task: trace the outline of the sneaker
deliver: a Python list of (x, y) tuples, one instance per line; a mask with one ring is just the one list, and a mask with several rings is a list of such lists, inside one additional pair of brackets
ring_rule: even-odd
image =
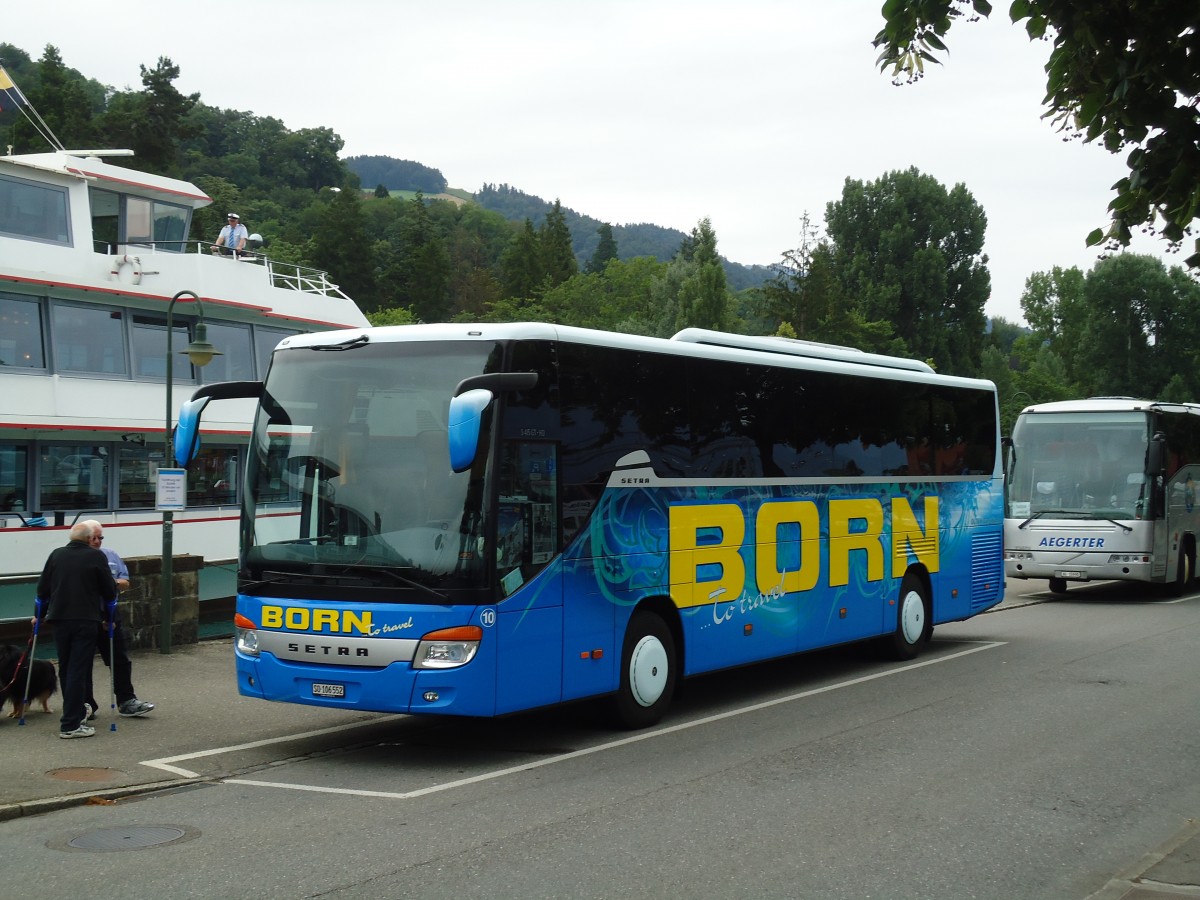
[(147, 715), (155, 708), (155, 704), (139, 700), (135, 698), (121, 703), (117, 709), (121, 717), (139, 717)]
[(85, 709), (84, 721), (94, 721), (96, 718), (96, 710), (90, 703), (84, 703)]
[(94, 728), (83, 723), (81, 723), (77, 728), (71, 731), (61, 731), (59, 737), (63, 739), (85, 738), (93, 736), (96, 733)]

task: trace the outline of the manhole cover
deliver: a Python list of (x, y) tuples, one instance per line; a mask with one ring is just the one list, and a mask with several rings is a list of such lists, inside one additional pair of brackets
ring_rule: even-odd
[(116, 774), (116, 770), (99, 767), (68, 767), (49, 771), (47, 774), (52, 777), (64, 780), (82, 782), (97, 782), (109, 780)]
[(102, 852), (143, 849), (196, 836), (197, 832), (177, 826), (167, 825), (163, 826), (116, 826), (88, 832), (77, 836), (68, 841), (66, 846), (70, 849)]

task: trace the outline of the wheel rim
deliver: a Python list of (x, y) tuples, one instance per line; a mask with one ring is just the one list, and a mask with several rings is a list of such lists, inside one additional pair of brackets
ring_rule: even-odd
[(900, 623), (901, 633), (907, 644), (914, 644), (919, 641), (923, 632), (925, 615), (924, 604), (920, 594), (916, 591), (907, 591), (901, 600)]
[(633, 698), (641, 707), (650, 707), (661, 697), (666, 687), (669, 673), (668, 656), (666, 648), (656, 636), (648, 635), (640, 639), (632, 652), (629, 667), (629, 683)]

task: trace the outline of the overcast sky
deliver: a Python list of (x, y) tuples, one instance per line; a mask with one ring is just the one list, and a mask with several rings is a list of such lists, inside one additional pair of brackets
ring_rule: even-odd
[[(328, 126), (345, 140), (343, 155), (383, 154), (439, 168), (451, 186), (476, 192), (484, 183), (506, 184), (613, 224), (647, 222), (686, 231), (710, 217), (722, 256), (745, 264), (771, 264), (800, 243), (800, 221), (805, 211), (821, 227), (827, 202), (838, 200), (846, 178), (869, 181), (911, 165), (948, 187), (962, 182), (987, 213), (986, 245), (993, 288), (986, 312), (1021, 322), (1019, 300), (1027, 275), (1059, 265), (1091, 269), (1097, 252), (1083, 245), (1087, 232), (1106, 223), (1110, 186), (1125, 173), (1123, 158), (1064, 138), (1041, 118), (1049, 43), (1030, 42), (998, 3), (991, 20), (957, 24), (949, 37), (951, 56), (916, 85), (896, 87), (877, 68), (871, 40), (882, 24), (880, 0), (687, 0), (612, 0), (600, 4), (569, 0), (443, 0), (415, 3), (398, 0), (254, 0), (246, 4), (171, 5), (135, 0), (113, 5), (56, 0), (52, 15), (6, 15), (0, 38), (39, 59), (47, 42), (57, 46), (66, 65), (115, 88), (141, 88), (139, 68), (166, 56), (182, 69), (176, 87), (210, 105), (278, 118), (290, 129)], [(1156, 239), (1140, 238), (1133, 248), (1181, 265)]]

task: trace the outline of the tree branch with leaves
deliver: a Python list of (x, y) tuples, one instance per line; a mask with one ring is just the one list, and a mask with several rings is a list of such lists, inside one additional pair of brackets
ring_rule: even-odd
[[(1086, 238), (1088, 246), (1104, 245), (1113, 250), (1129, 244), (1134, 228), (1158, 234), (1177, 247), (1189, 236), (1200, 213), (1200, 23), (1200, 4), (1181, 0), (1013, 0), (1008, 13), (1012, 23), (1023, 23), (1030, 39), (1051, 42), (1043, 116), (1076, 139), (1100, 143), (1112, 153), (1127, 152), (1128, 175), (1113, 185), (1109, 226), (1093, 230)], [(885, 24), (874, 39), (881, 71), (890, 69), (896, 83), (910, 83), (923, 77), (926, 63), (941, 64), (938, 55), (948, 50), (944, 38), (955, 22), (989, 17), (993, 6), (986, 0), (887, 0), (882, 9)], [(1192, 270), (1200, 269), (1200, 239), (1196, 239), (1195, 252), (1185, 262)]]

